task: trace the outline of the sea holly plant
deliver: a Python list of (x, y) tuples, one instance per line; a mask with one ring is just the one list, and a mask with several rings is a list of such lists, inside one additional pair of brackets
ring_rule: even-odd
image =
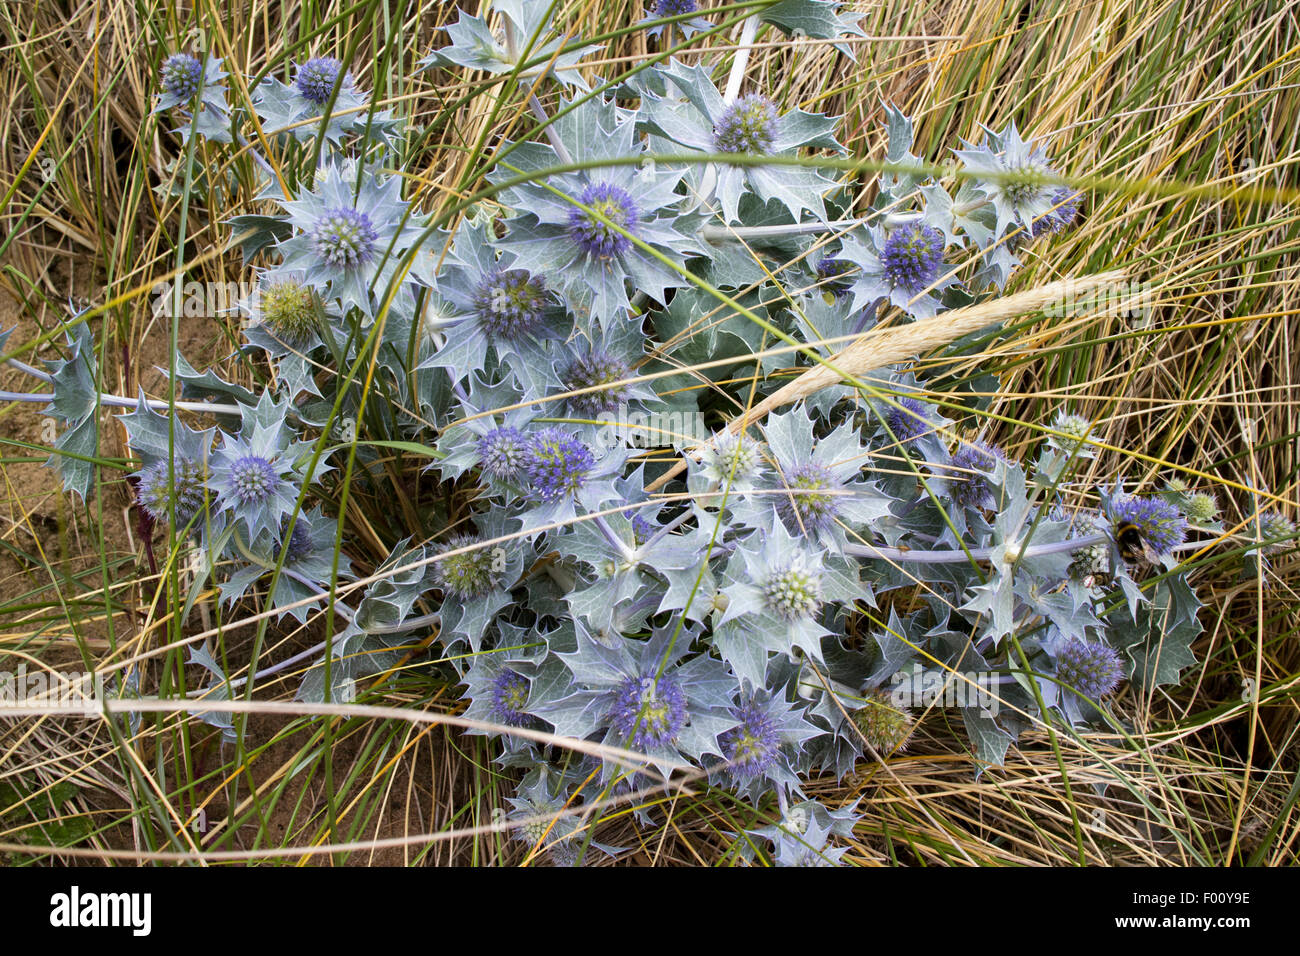
[[(195, 542), (226, 609), (327, 625), (296, 691), (306, 701), (382, 698), (396, 670), (458, 701), (504, 772), (528, 768), (512, 817), (586, 808), (591, 815), (553, 830), (503, 823), (566, 864), (584, 858), (600, 807), (645, 785), (722, 787), (783, 821), (744, 836), (781, 864), (842, 863), (855, 814), (803, 801), (810, 774), (844, 776), (921, 738), (931, 702), (892, 695), (896, 675), (977, 667), (995, 677), (998, 707), (962, 707), (976, 768), (999, 762), (1024, 731), (1046, 725), (1062, 735), (1114, 721), (1110, 701), (1129, 687), (1173, 685), (1193, 663), (1199, 604), (1183, 555), (1222, 532), (1214, 499), (1188, 488), (1086, 487), (1095, 422), (1063, 408), (1037, 449), (1004, 450), (980, 423), (978, 394), (929, 383), (904, 366), (836, 376), (826, 387), (783, 400), (789, 378), (842, 360), (844, 339), (999, 298), (1031, 242), (1044, 257), (1087, 207), (1039, 142), (1009, 124), (953, 151), (951, 176), (921, 160), (909, 117), (884, 103), (885, 168), (867, 181), (818, 163), (842, 155), (836, 118), (807, 111), (776, 89), (744, 88), (745, 56), (761, 23), (833, 40), (858, 32), (842, 3), (784, 0), (746, 15), (735, 65), (663, 58), (632, 77), (581, 66), (591, 49), (552, 22), (553, 4), (515, 2), (460, 16), (424, 63), (442, 80), (480, 71), (533, 117), (491, 144), (479, 195), (421, 191), (397, 117), (361, 120), (368, 82), (329, 49), (293, 64), (291, 80), (253, 84), (252, 110), (277, 149), (230, 228), (251, 288), (234, 371), (195, 367), (177, 354), (167, 397), (101, 395), (90, 316), (69, 319), (65, 354), (45, 371), (14, 361), (48, 390), (6, 398), (44, 402), (63, 427), (52, 457), (67, 490), (86, 498), (95, 489), (101, 408), (122, 409), (135, 502), (171, 547)], [(234, 150), (255, 116), (227, 102), (218, 61), (178, 51), (159, 63), (157, 110), (178, 112), (212, 148)], [(1257, 565), (1295, 542), (1294, 516), (1262, 512), (1249, 550)], [(220, 667), (252, 664), (209, 653), (196, 680), (227, 696), (235, 686)], [(260, 661), (240, 683), (250, 695), (289, 665)], [(657, 3), (652, 14), (717, 16), (701, 5)]]

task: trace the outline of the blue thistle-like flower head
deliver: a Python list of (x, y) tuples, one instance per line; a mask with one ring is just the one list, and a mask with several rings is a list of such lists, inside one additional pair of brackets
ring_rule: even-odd
[(361, 168), (351, 161), (329, 162), (317, 171), (313, 191), (300, 191), (296, 199), (280, 201), (288, 212), (293, 235), (277, 246), (283, 257), (281, 270), (301, 272), (303, 280), (317, 289), (327, 308), (337, 301), (343, 310), (357, 306), (367, 319), (373, 318), (374, 303), (391, 281), (398, 281), (398, 260), (423, 225), (421, 217), (407, 214), (408, 204), (400, 197), (401, 181), (395, 177), (377, 180), (375, 171)]
[(199, 90), (203, 80), (204, 68), (202, 62), (192, 54), (179, 52), (167, 57), (162, 65), (161, 72), (161, 79), (164, 90), (179, 101), (186, 102), (192, 100)]
[(976, 441), (964, 443), (952, 456), (951, 463), (954, 473), (951, 478), (950, 493), (952, 500), (960, 505), (969, 507), (986, 506), (991, 502), (991, 486), (986, 473), (992, 469), (998, 461), (1008, 461), (1006, 454), (998, 446)]
[(1057, 654), (1057, 675), (1060, 681), (1091, 700), (1098, 700), (1114, 691), (1124, 676), (1124, 668), (1119, 653), (1102, 641), (1086, 642), (1073, 637)]
[(504, 426), (493, 430), (479, 437), (477, 445), (481, 471), (491, 478), (506, 481), (515, 480), (520, 474), (527, 460), (528, 442), (523, 433), (514, 427)]
[[(293, 512), (298, 494), (291, 476), (293, 467), (284, 447), (290, 434), (282, 422), (271, 426), (256, 424), (239, 437), (227, 437), (222, 447), (213, 454), (207, 484), (222, 513), (229, 512), (248, 529), (250, 539), (255, 539), (265, 531), (278, 538), (284, 516)], [(269, 397), (263, 400), (269, 406)]]
[(855, 269), (855, 265), (850, 261), (832, 256), (827, 256), (819, 259), (816, 264), (816, 274), (823, 290), (831, 293), (837, 300), (844, 298), (850, 294), (851, 283), (844, 278)]
[(1208, 524), (1216, 519), (1219, 511), (1219, 505), (1214, 495), (1206, 492), (1199, 492), (1189, 496), (1186, 501), (1186, 514), (1189, 519), (1199, 524)]
[(1184, 541), (1186, 534), (1186, 521), (1181, 511), (1173, 504), (1160, 498), (1150, 497), (1128, 496), (1112, 501), (1110, 511), (1114, 529), (1117, 537), (1127, 524), (1135, 527), (1143, 543), (1158, 556), (1169, 555), (1175, 547)]
[(776, 760), (782, 743), (779, 729), (765, 706), (750, 698), (732, 710), (732, 715), (740, 722), (737, 727), (722, 734), (718, 737), (724, 757), (729, 761), (729, 770), (737, 779), (746, 780), (760, 776), (768, 771)]
[(1259, 514), (1259, 527), (1261, 540), (1270, 541), (1262, 550), (1268, 554), (1276, 554), (1287, 550), (1292, 547), (1297, 533), (1296, 523), (1277, 510), (1269, 510)]
[(333, 57), (315, 57), (300, 66), (295, 81), (295, 85), (300, 94), (318, 108), (326, 105), (339, 82), (340, 76), (343, 72), (341, 61)]
[(792, 468), (785, 473), (785, 482), (788, 493), (778, 496), (778, 510), (792, 531), (802, 529), (810, 534), (831, 528), (839, 512), (839, 502), (835, 493), (843, 485), (829, 468), (815, 461), (809, 461)]
[(294, 277), (282, 277), (271, 282), (260, 290), (257, 309), (261, 323), (279, 341), (293, 347), (300, 347), (309, 341), (317, 329), (319, 307), (314, 289)]
[(652, 11), (654, 16), (662, 18), (692, 13), (697, 10), (697, 0), (653, 0)]
[(656, 678), (652, 673), (639, 677), (632, 676), (624, 679), (617, 690), (609, 717), (615, 730), (639, 750), (655, 749), (668, 745), (675, 740), (687, 717), (686, 697), (676, 680), (670, 674)]
[(766, 155), (771, 151), (775, 140), (778, 116), (777, 109), (770, 99), (759, 94), (751, 94), (738, 98), (719, 118), (714, 129), (714, 144), (716, 152)]
[(625, 514), (631, 523), (635, 542), (638, 546), (644, 544), (658, 529), (658, 525), (643, 516), (639, 509), (629, 509)]
[(472, 295), (473, 306), (481, 327), (490, 337), (513, 341), (537, 329), (543, 321), (548, 301), (548, 295), (543, 277), (533, 275), (526, 270), (497, 268), (483, 276)]
[(1073, 226), (1078, 216), (1082, 197), (1081, 193), (1062, 187), (1054, 192), (1051, 200), (1053, 208), (1045, 215), (1034, 220), (1030, 228), (1031, 236), (1036, 238), (1045, 233), (1060, 233)]
[(931, 285), (938, 277), (944, 254), (944, 237), (938, 230), (918, 220), (900, 225), (891, 232), (884, 243), (880, 258), (886, 278), (893, 284), (913, 294), (917, 293)]
[(618, 384), (631, 376), (631, 371), (627, 363), (603, 350), (594, 350), (586, 354), (577, 356), (563, 373), (563, 385), (566, 391), (595, 388), (600, 390), (569, 397), (569, 402), (576, 412), (593, 418), (603, 413), (612, 411), (628, 401), (630, 394), (629, 386)]
[(176, 53), (165, 58), (160, 71), (161, 93), (154, 112), (178, 108), (192, 120), (173, 130), (185, 140), (193, 130), (206, 139), (229, 143), (231, 138), (229, 108), (226, 98), (226, 91), (222, 81), (227, 75), (220, 69), (221, 59), (205, 55), (198, 57), (188, 53)]
[(702, 473), (711, 485), (729, 486), (734, 490), (744, 490), (752, 488), (765, 471), (761, 444), (747, 437), (724, 430), (705, 448), (701, 459)]
[[(590, 255), (599, 259), (609, 259), (625, 252), (631, 247), (631, 242), (624, 234), (585, 210), (575, 206), (569, 213), (569, 233), (574, 242)], [(609, 182), (597, 182), (587, 185), (579, 198), (584, 205), (604, 216), (611, 223), (634, 235), (641, 216), (637, 206), (628, 192)]]
[[(285, 549), (286, 563), (294, 563), (305, 559), (315, 550), (309, 523), (300, 515), (294, 526)], [(287, 518), (282, 524), (282, 535), (288, 523)]]
[(229, 466), (228, 479), (234, 496), (241, 506), (253, 506), (262, 505), (272, 499), (283, 480), (276, 467), (269, 460), (259, 455), (247, 454), (239, 457)]
[(787, 621), (794, 621), (815, 616), (820, 608), (822, 600), (821, 570), (801, 552), (796, 552), (793, 558), (772, 568), (760, 585), (765, 606), (774, 614)]
[(561, 428), (551, 426), (533, 435), (525, 456), (525, 468), (533, 493), (544, 502), (553, 503), (573, 494), (583, 487), (595, 463), (593, 453), (587, 445)]
[(432, 564), (432, 575), (435, 583), (448, 595), (462, 601), (483, 597), (491, 593), (499, 584), (499, 573), (494, 570), (495, 558), (492, 549), (477, 547), (478, 539), (467, 535), (455, 535), (439, 549), (442, 554), (466, 548), (470, 549), (457, 554), (449, 554)]
[(311, 242), (313, 251), (322, 262), (332, 267), (349, 268), (369, 262), (374, 256), (375, 244), (379, 234), (369, 216), (363, 211), (349, 207), (337, 207), (326, 212), (312, 227)]
[(890, 429), (897, 440), (903, 442), (914, 439), (928, 432), (931, 426), (927, 413), (928, 403), (905, 396), (896, 400), (897, 407), (890, 407), (886, 417)]
[(494, 679), (491, 686), (491, 707), (490, 712), (495, 720), (501, 723), (516, 727), (523, 727), (531, 722), (531, 717), (526, 711), (530, 689), (530, 685), (527, 679), (513, 670), (503, 669)]
[(184, 527), (202, 509), (205, 495), (204, 484), (207, 479), (206, 471), (201, 463), (178, 458), (174, 463), (169, 487), (169, 468), (167, 462), (159, 461), (147, 467), (140, 473), (137, 497), (141, 506), (155, 521), (164, 522), (170, 520), (170, 511), (173, 500), (177, 527)]

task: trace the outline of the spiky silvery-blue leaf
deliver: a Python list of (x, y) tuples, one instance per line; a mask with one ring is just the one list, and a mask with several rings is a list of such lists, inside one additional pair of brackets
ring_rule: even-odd
[(227, 75), (220, 68), (222, 60), (205, 54), (202, 59), (189, 53), (179, 52), (169, 55), (163, 62), (159, 78), (163, 90), (153, 112), (176, 108), (191, 117), (174, 131), (186, 141), (192, 128), (205, 138), (220, 142), (231, 143), (229, 106), (226, 99), (226, 91), (222, 81)]
[(401, 180), (397, 176), (384, 179), (351, 163), (330, 163), (319, 171), (314, 191), (300, 193), (297, 199), (283, 202), (296, 233), (277, 247), (283, 258), (283, 268), (303, 271), (307, 281), (319, 289), (328, 288), (328, 297), (339, 301), (344, 309), (355, 307), (368, 317), (373, 316), (376, 296), (383, 296), (396, 274), (399, 256), (415, 241), (419, 226), (418, 217), (407, 217), (407, 203), (400, 198)]
[[(592, 168), (582, 172), (554, 174), (502, 190), (501, 200), (517, 212), (499, 246), (515, 257), (515, 266), (548, 276), (569, 299), (584, 327), (621, 322), (630, 304), (630, 289), (638, 290), (656, 301), (666, 301), (666, 291), (691, 284), (674, 266), (704, 250), (692, 233), (699, 218), (682, 215), (677, 187), (686, 171), (647, 164), (639, 168), (625, 165)], [(632, 121), (611, 101), (592, 100), (570, 111), (565, 103), (551, 128), (570, 155), (591, 162), (605, 158), (622, 161), (645, 152)], [(518, 171), (537, 171), (562, 165), (553, 148), (523, 143), (490, 178), (495, 182), (514, 177)]]
[[(794, 157), (801, 149), (810, 147), (843, 150), (832, 134), (838, 120), (797, 110), (781, 115), (768, 97), (751, 93), (729, 103), (716, 88), (705, 70), (671, 61), (666, 74), (674, 85), (675, 97), (645, 96), (638, 121), (648, 130), (692, 151)], [(835, 180), (815, 167), (791, 165), (725, 165), (708, 168), (694, 167), (691, 174), (698, 187), (712, 180), (714, 196), (726, 222), (738, 221), (740, 197), (749, 190), (765, 202), (777, 199), (797, 219), (804, 210), (824, 219), (823, 195), (835, 185)]]

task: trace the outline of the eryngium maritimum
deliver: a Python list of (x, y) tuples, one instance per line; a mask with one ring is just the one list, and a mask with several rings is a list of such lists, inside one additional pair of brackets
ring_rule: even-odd
[(477, 444), (481, 471), (492, 478), (500, 480), (516, 480), (527, 462), (528, 441), (518, 429), (508, 426), (493, 429), (480, 437)]
[(1124, 525), (1135, 525), (1143, 542), (1158, 556), (1169, 555), (1186, 537), (1186, 522), (1180, 510), (1174, 505), (1160, 498), (1131, 496), (1118, 499), (1112, 503), (1112, 517), (1117, 535)]
[(767, 98), (757, 93), (739, 97), (719, 118), (714, 131), (714, 145), (717, 152), (765, 155), (771, 151), (775, 139), (778, 116), (776, 106)]
[(775, 761), (781, 745), (780, 734), (776, 725), (763, 706), (752, 699), (733, 710), (733, 714), (740, 722), (739, 726), (720, 735), (718, 739), (732, 774), (742, 780), (754, 778), (766, 772)]
[(625, 232), (635, 235), (640, 214), (632, 197), (622, 188), (607, 182), (597, 182), (587, 186), (579, 198), (582, 204), (607, 219), (608, 223), (592, 213), (575, 206), (569, 214), (569, 232), (572, 239), (590, 255), (599, 259), (607, 259), (627, 251), (632, 245)]
[(170, 510), (173, 500), (177, 527), (184, 527), (204, 506), (206, 471), (200, 463), (180, 459), (175, 461), (170, 480), (168, 462), (157, 462), (145, 468), (140, 474), (137, 496), (141, 506), (156, 521), (162, 522), (170, 520)]
[(503, 269), (497, 268), (483, 276), (472, 295), (473, 305), (481, 327), (490, 337), (513, 340), (533, 331), (542, 323), (547, 303), (547, 294), (544, 280), (521, 269)]
[(164, 90), (178, 100), (187, 102), (197, 94), (201, 85), (203, 76), (203, 66), (199, 59), (191, 54), (180, 52), (167, 57), (161, 68), (161, 79)]
[(626, 677), (618, 688), (610, 716), (614, 729), (637, 749), (648, 750), (666, 746), (676, 738), (686, 719), (686, 697), (673, 677), (666, 675), (659, 677), (649, 675), (641, 677)]
[(530, 688), (528, 680), (513, 670), (505, 669), (492, 681), (491, 692), (491, 707), (490, 712), (497, 721), (515, 727), (523, 727), (531, 721), (526, 711)]
[(310, 102), (319, 107), (326, 105), (338, 82), (342, 67), (341, 61), (332, 57), (318, 57), (309, 60), (300, 67), (295, 81), (295, 85), (300, 94)]
[(533, 493), (544, 502), (557, 502), (581, 489), (595, 464), (594, 456), (587, 445), (557, 426), (542, 430), (533, 436), (527, 450), (525, 467)]
[(790, 469), (785, 476), (786, 485), (789, 490), (778, 497), (778, 509), (792, 531), (802, 530), (810, 533), (827, 529), (833, 525), (838, 511), (837, 496), (833, 493), (842, 486), (829, 468), (815, 462), (808, 462)]
[(886, 240), (880, 257), (886, 277), (895, 285), (915, 294), (931, 285), (938, 277), (940, 267), (943, 261), (944, 239), (939, 231), (922, 222), (918, 221), (903, 224), (894, 229)]
[(368, 214), (354, 208), (341, 207), (330, 210), (316, 222), (311, 231), (312, 248), (321, 261), (331, 266), (348, 268), (366, 263), (373, 257), (378, 233)]
[(577, 412), (593, 417), (602, 413), (613, 411), (628, 400), (629, 390), (627, 386), (618, 384), (633, 374), (625, 362), (603, 351), (598, 350), (576, 357), (563, 374), (563, 384), (566, 392), (592, 388), (599, 389), (570, 397), (569, 403)]
[[(463, 601), (486, 596), (497, 586), (497, 575), (494, 571), (494, 558), (493, 549), (475, 546), (479, 539), (464, 535), (457, 535), (448, 540), (440, 550), (445, 555), (432, 564), (434, 582), (449, 595)], [(460, 553), (448, 554), (455, 551)]]
[(1085, 642), (1073, 637), (1061, 650), (1057, 656), (1057, 676), (1061, 682), (1089, 699), (1097, 700), (1114, 691), (1124, 676), (1124, 668), (1118, 652), (1103, 642)]

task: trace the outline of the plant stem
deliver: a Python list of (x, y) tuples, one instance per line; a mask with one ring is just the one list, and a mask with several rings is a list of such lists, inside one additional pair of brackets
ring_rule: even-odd
[[(561, 163), (570, 165), (575, 161), (562, 141), (555, 126), (534, 92), (530, 91), (528, 97), (528, 103), (530, 110), (542, 126), (551, 145)], [(505, 21), (505, 36), (508, 54), (513, 61), (518, 62), (519, 58), (516, 29), (512, 21), (506, 16)], [(544, 73), (537, 81), (533, 88), (544, 78)]]
[(759, 15), (752, 14), (744, 20), (738, 49), (735, 56), (724, 93), (724, 102), (730, 104), (736, 99), (748, 64), (759, 22)]
[[(995, 548), (972, 549), (968, 552), (951, 549), (931, 550), (904, 549), (849, 543), (844, 553), (860, 557), (898, 562), (910, 562), (931, 564), (964, 563), (970, 560), (990, 560)], [(1096, 533), (1060, 541), (1027, 546), (1020, 551), (1019, 560), (1077, 550), (1110, 541), (1110, 534)], [(1199, 540), (1182, 543), (1171, 550), (1176, 552), (1196, 550), (1211, 542)]]
[[(240, 406), (218, 403), (176, 401), (170, 405), (166, 401), (145, 399), (145, 404), (153, 411), (164, 412), (173, 407), (179, 410), (208, 413), (240, 415)], [(51, 402), (54, 396), (47, 393), (27, 393), (0, 391), (0, 400), (30, 402)], [(100, 393), (97, 398), (101, 405), (133, 409), (139, 407), (139, 399)], [(54, 380), (52, 376), (16, 359), (9, 359), (7, 364), (47, 384), (54, 385)]]

